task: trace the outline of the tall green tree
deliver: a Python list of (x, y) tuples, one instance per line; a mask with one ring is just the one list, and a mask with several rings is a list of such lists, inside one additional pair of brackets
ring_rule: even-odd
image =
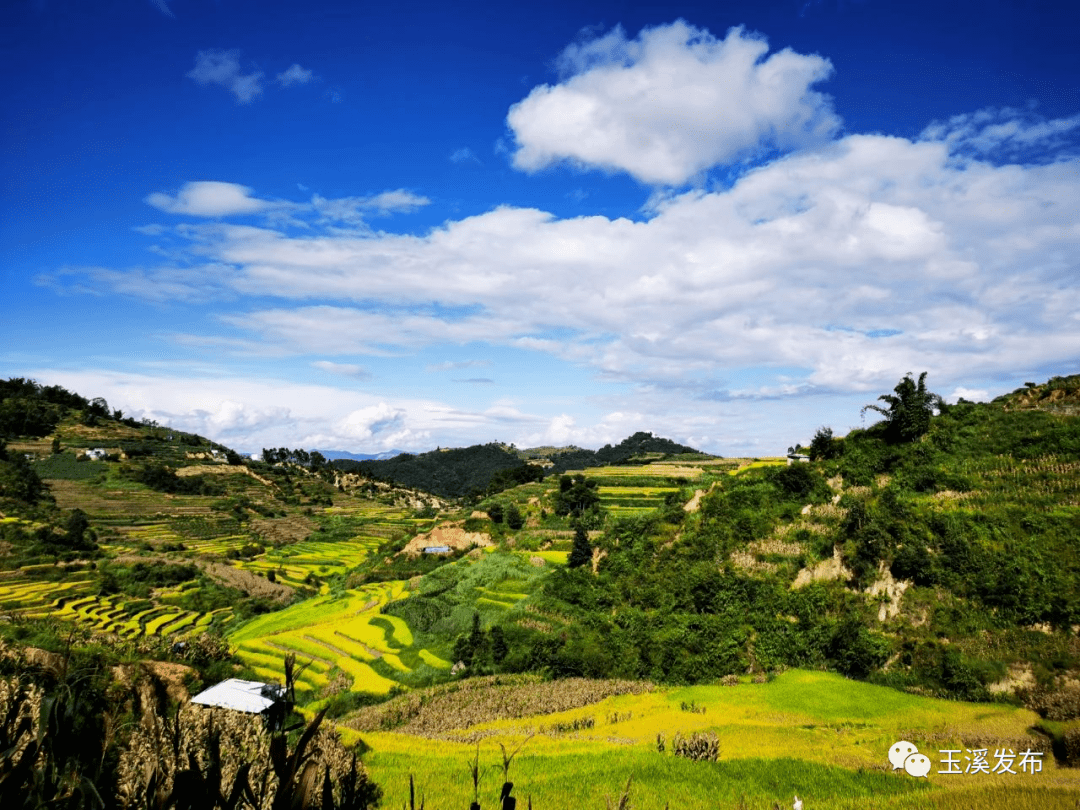
[(873, 410), (885, 416), (886, 436), (893, 443), (911, 442), (928, 432), (935, 409), (939, 411), (945, 406), (941, 397), (927, 390), (925, 382), (928, 373), (924, 371), (916, 382), (909, 371), (894, 389), (894, 394), (883, 394), (877, 398), (887, 403), (887, 407), (871, 404), (864, 407), (862, 411)]
[(579, 523), (576, 527), (574, 539), (572, 548), (568, 558), (568, 567), (575, 568), (588, 564), (592, 558), (593, 550), (585, 527)]

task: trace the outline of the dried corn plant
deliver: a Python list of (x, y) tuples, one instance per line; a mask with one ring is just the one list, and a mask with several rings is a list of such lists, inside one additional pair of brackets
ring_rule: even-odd
[(334, 807), (367, 806), (353, 795), (351, 804), (347, 793), (360, 791), (370, 801), (378, 792), (361, 764), (342, 745), (336, 733), (312, 723), (304, 735), (308, 741), (289, 756), (284, 749), (284, 739), (267, 733), (262, 717), (228, 710), (199, 708), (188, 703), (172, 717), (147, 712), (120, 756), (118, 771), (119, 804), (125, 808), (154, 808), (168, 806), (180, 779), (190, 783), (193, 779), (209, 781), (209, 790), (223, 799), (222, 806), (251, 806), (259, 810), (275, 809), (284, 779), (287, 791), (310, 796), (329, 789)]
[(512, 676), (498, 675), (465, 680), (403, 695), (382, 704), (361, 709), (346, 722), (346, 726), (363, 731), (395, 729), (402, 732), (434, 738), (448, 738), (453, 731), (496, 720), (508, 720), (567, 711), (593, 704), (613, 695), (640, 694), (651, 691), (654, 687), (646, 682), (611, 680), (602, 681), (574, 678), (545, 682), (534, 676)]
[(688, 737), (684, 737), (677, 732), (672, 742), (672, 750), (675, 755), (687, 758), (696, 761), (715, 761), (719, 760), (720, 750), (718, 736), (714, 733), (699, 733), (695, 732)]
[[(0, 683), (0, 775), (0, 780), (18, 767), (29, 768), (37, 764), (41, 757), (41, 752), (37, 742), (37, 738), (44, 694), (40, 687), (25, 684), (20, 681), (3, 679)], [(34, 742), (34, 751), (27, 753), (27, 748)]]

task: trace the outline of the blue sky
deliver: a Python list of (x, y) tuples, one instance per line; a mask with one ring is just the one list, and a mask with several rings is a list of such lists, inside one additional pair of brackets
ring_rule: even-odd
[(0, 374), (61, 384), (135, 415), (199, 432), (243, 451), (281, 445), (372, 452), (499, 441), (596, 447), (645, 429), (724, 455), (778, 453), (826, 423), (839, 433), (862, 424), (859, 410), (911, 370), (946, 397), (989, 398), (1029, 381), (1077, 371), (1080, 347), (1080, 9), (1076, 4), (779, 0), (775, 2), (474, 4), (234, 0), (15, 0), (0, 11), (3, 110), (0, 185), (0, 274), (8, 303), (0, 322)]

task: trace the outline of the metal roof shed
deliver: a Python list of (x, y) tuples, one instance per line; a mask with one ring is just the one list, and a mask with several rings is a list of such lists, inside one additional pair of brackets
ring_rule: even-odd
[(192, 703), (208, 706), (224, 708), (255, 714), (262, 714), (285, 701), (285, 689), (282, 685), (248, 681), (234, 678), (223, 681), (190, 698)]

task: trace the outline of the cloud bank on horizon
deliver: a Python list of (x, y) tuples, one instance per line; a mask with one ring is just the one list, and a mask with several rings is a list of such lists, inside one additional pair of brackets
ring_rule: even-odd
[[(361, 450), (419, 449), (492, 440), (596, 446), (644, 428), (719, 453), (779, 451), (826, 420), (812, 404), (870, 402), (908, 371), (930, 370), (931, 387), (953, 397), (987, 396), (987, 382), (1042, 368), (1074, 369), (1080, 353), (1080, 158), (1075, 147), (1080, 115), (1046, 120), (1029, 109), (983, 108), (928, 122), (916, 136), (849, 132), (825, 87), (836, 69), (827, 56), (770, 49), (765, 36), (734, 25), (720, 38), (683, 20), (643, 28), (631, 39), (620, 26), (581, 37), (556, 57), (557, 81), (536, 85), (506, 110), (503, 159), (525, 179), (562, 171), (599, 184), (621, 175), (641, 185), (642, 205), (636, 216), (568, 215), (506, 201), (416, 232), (392, 230), (393, 218), (431, 206), (436, 188), (398, 188), (360, 196), (288, 198), (222, 176), (138, 195), (162, 217), (144, 228), (160, 260), (136, 266), (67, 266), (39, 274), (37, 283), (57, 292), (211, 308), (207, 320), (169, 319), (160, 334), (173, 347), (195, 347), (215, 360), (201, 372), (100, 367), (77, 370), (43, 362), (31, 373), (125, 405), (126, 411), (203, 433), (243, 449), (282, 445)], [(201, 51), (189, 78), (228, 89), (242, 105), (260, 104), (262, 72), (245, 72), (235, 51)], [(545, 398), (553, 383), (542, 369), (576, 369), (590, 387)], [(544, 359), (509, 392), (490, 389), (530, 356)], [(442, 160), (464, 170), (482, 163), (470, 147), (443, 149)], [(312, 82), (315, 73), (295, 63), (276, 77), (282, 88)], [(483, 378), (445, 376), (468, 366), (486, 366)], [(393, 368), (421, 383), (398, 385)], [(294, 363), (309, 371), (289, 377)]]

